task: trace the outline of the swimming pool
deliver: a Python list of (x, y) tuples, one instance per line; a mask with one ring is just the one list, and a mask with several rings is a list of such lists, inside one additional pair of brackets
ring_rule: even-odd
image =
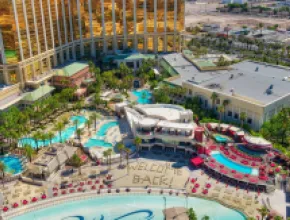
[(109, 143), (104, 141), (104, 140), (97, 139), (93, 138), (90, 138), (84, 145), (85, 148), (96, 147), (96, 146), (100, 147), (111, 148), (112, 146), (113, 145)]
[(265, 154), (265, 152), (261, 152), (252, 150), (247, 148), (243, 145), (237, 145), (237, 148), (243, 152), (249, 155), (256, 156), (263, 156), (261, 155)]
[[(75, 133), (76, 129), (75, 125), (67, 127), (63, 130), (61, 135), (61, 141), (59, 135), (57, 131), (56, 135), (52, 138), (51, 143), (58, 143), (62, 141), (63, 142), (67, 140), (72, 137), (73, 134)], [(35, 139), (33, 138), (23, 138), (18, 141), (20, 146), (24, 146), (24, 144), (28, 144), (32, 146), (33, 148), (37, 148), (37, 144), (38, 144), (39, 148), (41, 146), (46, 146), (50, 144), (50, 140), (44, 140), (46, 141), (38, 140), (38, 143), (36, 143)], [(82, 126), (86, 121), (87, 120), (84, 116), (80, 116), (80, 115), (78, 116), (72, 116), (70, 119), (71, 122), (78, 121), (78, 126)]]
[(219, 152), (217, 151), (212, 151), (211, 154), (212, 158), (213, 158), (219, 163), (224, 165), (225, 166), (230, 169), (235, 170), (241, 173), (246, 174), (254, 175), (258, 175), (258, 170), (250, 167), (244, 166), (240, 164), (234, 162), (229, 159)]
[(110, 122), (103, 124), (100, 128), (97, 133), (96, 132), (97, 137), (102, 137), (106, 135), (107, 131), (111, 128), (115, 126), (117, 126), (120, 124), (116, 121), (110, 121)]
[(229, 139), (223, 136), (219, 135), (214, 135), (215, 140), (220, 143), (224, 143), (228, 142)]
[(94, 198), (69, 202), (32, 212), (27, 213), (23, 215), (12, 218), (12, 220), (26, 220), (30, 219), (37, 220), (94, 220), (124, 220), (163, 220), (164, 218), (162, 211), (165, 207), (165, 200), (166, 202), (166, 208), (173, 207), (186, 207), (186, 203), (193, 208), (199, 220), (206, 215), (215, 220), (246, 220), (245, 216), (239, 212), (228, 208), (216, 202), (199, 198), (189, 197), (187, 202), (185, 198), (171, 196), (143, 195), (125, 195), (123, 196), (106, 196), (98, 198)]
[(131, 93), (137, 97), (137, 102), (140, 104), (151, 104), (152, 102), (152, 94), (149, 90), (146, 89), (142, 90), (136, 90)]
[(23, 169), (22, 163), (19, 157), (15, 156), (14, 156), (8, 155), (10, 156), (1, 156), (0, 158), (0, 162), (4, 163), (4, 164), (6, 167), (5, 171), (8, 173), (16, 175), (14, 174), (17, 174), (22, 173)]
[(92, 138), (89, 139), (84, 145), (85, 148), (98, 147), (112, 148), (112, 144), (105, 141), (104, 140), (106, 134), (110, 128), (120, 125), (119, 124), (117, 121), (111, 121), (102, 125), (98, 131), (97, 130), (96, 137)]

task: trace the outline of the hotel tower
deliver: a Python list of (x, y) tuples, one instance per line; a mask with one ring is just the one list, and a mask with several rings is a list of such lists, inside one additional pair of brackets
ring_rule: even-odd
[(0, 84), (19, 84), (22, 88), (28, 85), (35, 86), (52, 76), (52, 68), (67, 61), (97, 57), (103, 54), (110, 54), (128, 48), (144, 53), (168, 52), (178, 50), (179, 40), (179, 34), (184, 28), (184, 0), (0, 0)]

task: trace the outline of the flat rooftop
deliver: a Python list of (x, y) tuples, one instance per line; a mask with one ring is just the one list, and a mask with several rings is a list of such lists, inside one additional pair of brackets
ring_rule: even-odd
[[(266, 105), (286, 95), (290, 94), (290, 82), (283, 79), (290, 76), (290, 69), (285, 68), (268, 64), (249, 61), (244, 61), (231, 66), (232, 68), (228, 70), (216, 71), (200, 71), (192, 64), (183, 57), (182, 54), (171, 54), (163, 57), (179, 74), (180, 77), (172, 80), (169, 82), (172, 84), (181, 86), (184, 82), (200, 86), (214, 91), (231, 95), (233, 89), (235, 96), (257, 102), (261, 104)], [(271, 91), (269, 93), (269, 87), (272, 87)]]
[(55, 69), (55, 75), (60, 76), (65, 76), (70, 77), (82, 70), (88, 67), (88, 64), (85, 62), (71, 62), (73, 63), (65, 64)]

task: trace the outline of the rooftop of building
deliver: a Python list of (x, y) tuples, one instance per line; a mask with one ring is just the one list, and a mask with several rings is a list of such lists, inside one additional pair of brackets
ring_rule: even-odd
[(46, 95), (51, 93), (55, 88), (51, 86), (47, 85), (43, 85), (36, 89), (31, 92), (30, 92), (24, 96), (22, 100), (24, 101), (33, 102), (37, 101), (38, 100)]
[(85, 62), (81, 62), (77, 61), (79, 62), (74, 62), (62, 65), (55, 69), (55, 75), (59, 76), (63, 76), (70, 77), (74, 75), (80, 71), (88, 67), (88, 64)]
[(192, 63), (188, 61), (180, 54), (171, 54), (163, 57), (166, 62), (172, 66), (179, 75), (180, 76), (174, 78), (169, 82), (172, 84), (181, 86), (185, 82), (196, 85), (218, 92), (230, 95), (234, 94), (235, 96), (254, 101), (260, 103), (258, 104), (266, 105), (286, 95), (290, 94), (290, 83), (288, 80), (290, 73), (289, 69), (280, 66), (276, 66), (263, 63), (249, 61), (245, 61), (232, 65), (230, 70), (212, 71), (199, 71)]
[(143, 59), (154, 59), (155, 57), (155, 55), (153, 54), (144, 54), (137, 52), (131, 51), (133, 52), (123, 53), (119, 53), (115, 55), (108, 55), (103, 58), (103, 62), (118, 61), (118, 60), (131, 61)]

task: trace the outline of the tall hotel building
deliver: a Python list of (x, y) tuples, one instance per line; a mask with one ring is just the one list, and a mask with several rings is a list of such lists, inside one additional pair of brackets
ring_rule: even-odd
[(0, 0), (0, 84), (12, 85), (17, 84), (22, 88), (28, 86), (35, 87), (52, 76), (52, 67), (62, 64), (69, 60), (77, 60), (83, 58), (96, 57), (103, 53), (108, 54), (128, 48), (134, 49), (143, 53), (168, 52), (178, 50), (179, 34), (184, 28), (184, 0)]

